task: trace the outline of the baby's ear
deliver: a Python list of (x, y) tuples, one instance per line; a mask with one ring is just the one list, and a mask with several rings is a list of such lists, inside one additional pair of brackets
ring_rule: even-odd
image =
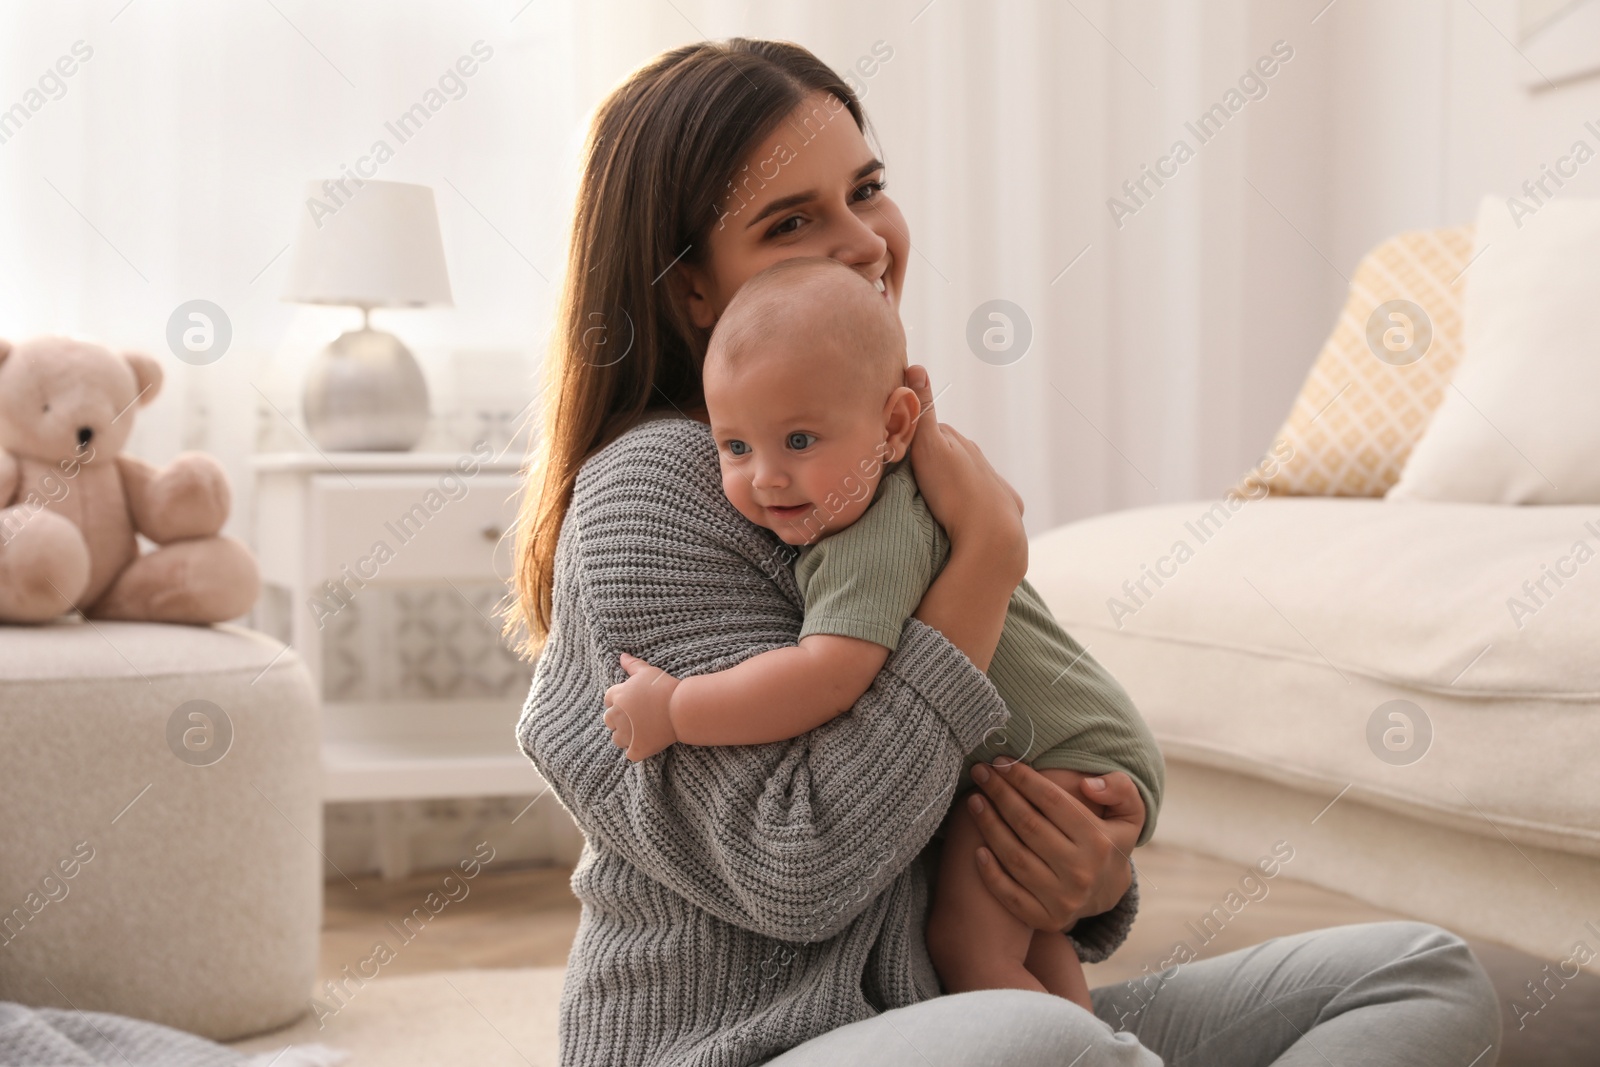
[(886, 442), (892, 461), (897, 461), (905, 455), (915, 434), (921, 412), (920, 402), (913, 390), (905, 386), (898, 386), (892, 391), (885, 404), (884, 415)]
[(138, 352), (128, 352), (123, 354), (132, 368), (140, 390), (139, 399), (140, 406), (147, 406), (158, 396), (164, 379), (164, 374), (159, 363), (154, 357)]

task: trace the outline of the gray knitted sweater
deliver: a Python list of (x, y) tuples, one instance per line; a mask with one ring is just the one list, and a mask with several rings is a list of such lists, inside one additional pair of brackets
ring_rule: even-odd
[[(934, 858), (927, 844), (947, 811), (965, 755), (1008, 717), (988, 678), (938, 632), (913, 619), (875, 683), (851, 711), (795, 740), (760, 746), (672, 748), (635, 764), (611, 743), (602, 719), (602, 691), (624, 677), (617, 659), (624, 650), (679, 676), (722, 670), (752, 655), (797, 641), (804, 607), (777, 537), (743, 519), (723, 497), (715, 449), (708, 428), (689, 419), (643, 421), (584, 464), (558, 543), (552, 625), (518, 729), (519, 742), (584, 832), (585, 846), (570, 884), (583, 906), (560, 1005), (561, 1064), (571, 1067), (648, 1064), (746, 1067), (837, 1027), (941, 993), (922, 935)], [(1137, 901), (1132, 890), (1112, 913), (1081, 921), (1072, 933), (1086, 960), (1102, 959), (1125, 938)]]

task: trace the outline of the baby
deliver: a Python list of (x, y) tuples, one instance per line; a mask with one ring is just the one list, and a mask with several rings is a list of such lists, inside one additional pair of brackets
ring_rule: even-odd
[[(704, 394), (727, 498), (744, 516), (798, 549), (793, 571), (805, 604), (799, 644), (761, 653), (725, 671), (677, 679), (624, 655), (627, 680), (608, 689), (605, 704), (626, 714), (629, 726), (612, 737), (632, 760), (646, 759), (672, 745), (746, 745), (794, 739), (847, 711), (872, 684), (949, 554), (949, 541), (924, 504), (905, 458), (921, 412), (917, 395), (904, 385), (905, 343), (897, 316), (877, 289), (852, 269), (833, 259), (790, 258), (743, 283), (716, 326), (703, 367)], [(1060, 627), (1026, 580), (1014, 592), (988, 675), (1012, 713), (1006, 729), (968, 757), (961, 786), (966, 787), (975, 762), (1009, 758), (1026, 762), (1076, 793), (1077, 776), (1059, 773), (1126, 771), (1138, 786), (1147, 812), (1140, 844), (1153, 830), (1164, 768), (1155, 741), (1117, 683)], [(1087, 984), (1076, 950), (1066, 933), (1032, 930), (1006, 910), (981, 881), (974, 857), (982, 838), (965, 802), (957, 802), (948, 819), (927, 934), (930, 953), (946, 992), (1013, 987), (1049, 991), (1090, 1008)]]

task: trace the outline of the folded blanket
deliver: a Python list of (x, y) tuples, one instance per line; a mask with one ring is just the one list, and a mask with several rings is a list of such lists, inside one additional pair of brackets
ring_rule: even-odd
[(95, 1067), (112, 1064), (121, 1067), (268, 1067), (333, 1067), (346, 1059), (348, 1054), (319, 1045), (293, 1047), (249, 1057), (206, 1039), (151, 1022), (111, 1014), (35, 1007), (0, 1001), (0, 1067)]

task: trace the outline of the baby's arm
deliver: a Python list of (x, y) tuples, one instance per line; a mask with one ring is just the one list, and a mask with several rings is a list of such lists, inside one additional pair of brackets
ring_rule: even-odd
[(622, 667), (631, 677), (607, 690), (605, 704), (626, 716), (626, 724), (613, 722), (618, 716), (608, 713), (607, 721), (613, 728), (613, 740), (633, 762), (646, 759), (676, 742), (704, 746), (772, 743), (796, 738), (847, 711), (866, 692), (889, 657), (889, 648), (863, 639), (815, 633), (801, 639), (797, 645), (767, 651), (724, 671), (688, 677), (680, 680), (632, 656), (622, 656)]
[(867, 692), (933, 582), (942, 559), (937, 559), (937, 526), (917, 498), (916, 484), (907, 469), (887, 473), (872, 504), (856, 522), (813, 545), (795, 565), (796, 580), (805, 599), (805, 619), (798, 645), (762, 653), (728, 670), (679, 680), (628, 655), (621, 658), (629, 679), (607, 691), (607, 725), (613, 729), (613, 743), (625, 749), (630, 760), (643, 760), (678, 741), (699, 746), (771, 743), (795, 738), (835, 718)]

